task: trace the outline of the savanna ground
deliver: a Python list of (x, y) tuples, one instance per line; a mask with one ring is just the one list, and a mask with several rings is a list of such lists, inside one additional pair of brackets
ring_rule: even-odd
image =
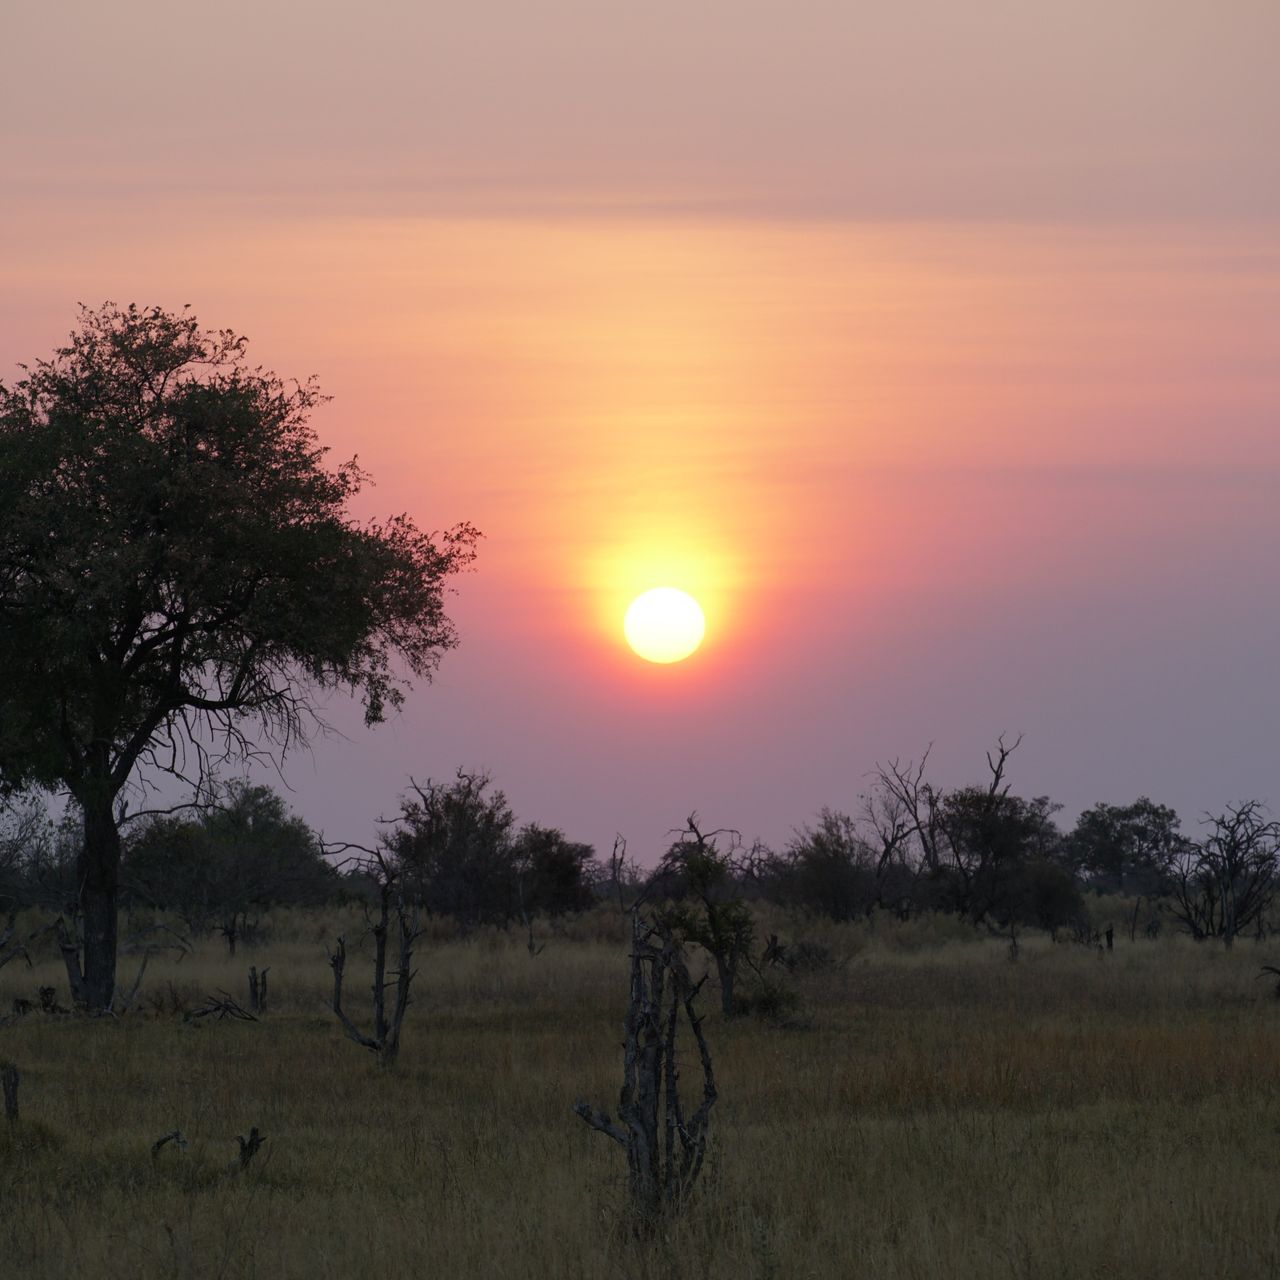
[[(571, 1114), (577, 1096), (611, 1108), (616, 1101), (627, 968), (623, 923), (603, 910), (551, 932), (536, 959), (516, 934), (424, 937), (399, 1066), (387, 1073), (343, 1035), (323, 1004), (330, 988), (324, 948), (340, 927), (354, 940), (361, 924), (336, 912), (276, 916), (270, 940), (231, 959), (213, 938), (180, 962), (153, 960), (135, 1011), (117, 1020), (33, 1014), (0, 1028), (0, 1054), (21, 1068), (21, 1120), (0, 1132), (0, 1274), (34, 1280), (57, 1277), (646, 1277), (1248, 1277), (1280, 1274), (1280, 1003), (1257, 971), (1279, 949), (1243, 941), (1231, 952), (1179, 938), (1117, 942), (1114, 953), (1026, 939), (1014, 964), (1003, 942), (963, 933), (944, 921), (840, 928), (775, 920), (769, 926), (822, 943), (839, 963), (789, 980), (804, 1004), (791, 1026), (720, 1017), (710, 986), (703, 997), (720, 1090), (708, 1171), (684, 1217), (641, 1244), (625, 1230), (622, 1150)], [(225, 988), (243, 1001), (248, 964), (270, 965), (270, 1008), (259, 1023), (182, 1019), (203, 995)], [(51, 953), (0, 972), (0, 1009), (64, 979)], [(258, 1125), (268, 1141), (244, 1175), (227, 1176), (238, 1136)], [(346, 984), (353, 1013), (367, 1000), (368, 958), (351, 959)], [(175, 1126), (190, 1140), (186, 1152), (150, 1145)]]

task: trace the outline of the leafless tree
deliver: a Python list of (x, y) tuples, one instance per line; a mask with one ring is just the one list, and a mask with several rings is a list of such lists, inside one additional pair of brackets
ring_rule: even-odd
[[(617, 1142), (626, 1153), (630, 1199), (638, 1232), (650, 1232), (665, 1212), (680, 1209), (702, 1169), (707, 1151), (710, 1111), (718, 1096), (712, 1062), (695, 1004), (702, 983), (691, 980), (678, 942), (668, 928), (631, 910), (630, 996), (624, 1024), (623, 1082), (619, 1098), (617, 1119), (579, 1099), (573, 1110), (589, 1125)], [(677, 1037), (682, 1021), (688, 1025), (697, 1047), (703, 1078), (702, 1098), (692, 1115), (686, 1115), (680, 1094)]]
[(865, 841), (874, 859), (874, 881), (877, 906), (894, 910), (900, 916), (906, 916), (910, 906), (910, 888), (919, 869), (911, 867), (907, 854), (913, 827), (913, 820), (900, 795), (882, 786), (876, 786), (862, 798), (862, 828), (866, 832)]
[(885, 798), (884, 805), (894, 808), (915, 840), (919, 864), (926, 872), (937, 872), (944, 862), (945, 840), (941, 812), (943, 792), (926, 779), (925, 775), (933, 744), (925, 750), (919, 762), (911, 761), (904, 764), (895, 759), (887, 765), (877, 766), (875, 774), (876, 788)]
[(620, 834), (616, 834), (607, 866), (605, 879), (610, 895), (616, 899), (619, 910), (623, 914), (636, 909), (644, 903), (653, 887), (653, 883), (643, 872), (629, 854), (626, 839)]
[(1204, 819), (1209, 831), (1203, 839), (1191, 844), (1174, 858), (1170, 909), (1173, 915), (1197, 940), (1219, 936), (1228, 948), (1242, 931), (1263, 918), (1276, 894), (1280, 869), (1280, 822), (1267, 818), (1264, 806), (1259, 801), (1249, 801)]
[[(407, 901), (402, 874), (396, 864), (381, 850), (365, 850), (368, 857), (360, 868), (375, 881), (378, 893), (378, 913), (371, 927), (374, 944), (374, 976), (372, 988), (372, 1032), (367, 1034), (359, 1029), (343, 1008), (343, 987), (347, 954), (345, 937), (339, 937), (329, 957), (334, 982), (331, 1008), (349, 1039), (375, 1053), (380, 1067), (392, 1067), (398, 1055), (402, 1026), (409, 1003), (411, 983), (417, 972), (412, 968), (413, 948), (421, 932), (419, 911)], [(387, 1010), (387, 991), (393, 984), (388, 979), (388, 951), (394, 927), (397, 967), (394, 971), (395, 998), (391, 1011)]]

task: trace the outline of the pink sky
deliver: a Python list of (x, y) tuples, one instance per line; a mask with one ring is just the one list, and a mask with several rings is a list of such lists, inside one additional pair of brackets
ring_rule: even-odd
[[(74, 322), (76, 301), (192, 304), (204, 323), (247, 332), (256, 358), (288, 376), (315, 373), (334, 398), (315, 423), (338, 457), (357, 452), (376, 480), (367, 509), (408, 512), (428, 527), (471, 519), (487, 537), (454, 605), (465, 643), (397, 722), (369, 735), (343, 707), (334, 718), (351, 733), (289, 763), (295, 805), (333, 836), (362, 840), (412, 775), (487, 765), (520, 813), (606, 846), (619, 829), (647, 859), (688, 811), (779, 843), (822, 804), (852, 807), (874, 762), (935, 747), (941, 780), (968, 781), (996, 733), (1026, 731), (1013, 782), (1079, 807), (1148, 793), (1185, 813), (1255, 795), (1280, 801), (1276, 750), (1280, 440), (1280, 176), (1275, 139), (1280, 8), (1267, 3), (895, 4), (617, 5), (556, 2), (465, 6), (234, 4), (206, 14), (161, 4), (27, 6), (3, 19), (10, 64), (0, 88), (0, 376), (53, 348)], [(664, 581), (695, 591), (709, 614), (705, 647), (681, 667), (647, 667), (622, 645), (620, 614), (633, 593)]]

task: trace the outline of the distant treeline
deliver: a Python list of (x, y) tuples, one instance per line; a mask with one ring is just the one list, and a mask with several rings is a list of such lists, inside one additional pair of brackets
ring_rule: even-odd
[[(1023, 798), (1005, 780), (1012, 747), (1001, 742), (987, 758), (987, 779), (977, 784), (946, 789), (929, 780), (927, 761), (880, 766), (852, 812), (825, 808), (780, 850), (745, 845), (734, 830), (704, 831), (693, 817), (672, 841), (655, 871), (641, 871), (617, 851), (608, 860), (553, 827), (518, 823), (504, 795), (486, 773), (461, 770), (450, 780), (411, 785), (376, 849), (418, 907), (472, 929), (576, 912), (615, 894), (676, 904), (693, 897), (717, 904), (763, 900), (844, 922), (888, 912), (904, 920), (921, 913), (948, 913), (1000, 933), (1032, 928), (1090, 934), (1086, 894), (1119, 894), (1133, 901), (1130, 933), (1155, 934), (1166, 920), (1197, 938), (1233, 938), (1263, 926), (1280, 878), (1280, 827), (1256, 801), (1207, 817), (1196, 835), (1184, 832), (1177, 812), (1143, 796), (1126, 805), (1096, 804), (1065, 831), (1056, 820), (1061, 807), (1045, 797)], [(335, 856), (271, 788), (237, 780), (208, 796), (197, 809), (141, 816), (125, 825), (121, 881), (125, 910), (172, 912), (193, 932), (221, 931), (231, 949), (253, 936), (259, 916), (273, 907), (368, 899), (376, 893), (366, 849)], [(74, 817), (54, 826), (37, 799), (11, 801), (0, 820), (0, 911), (37, 907), (73, 912), (77, 894), (74, 871), (82, 834)]]

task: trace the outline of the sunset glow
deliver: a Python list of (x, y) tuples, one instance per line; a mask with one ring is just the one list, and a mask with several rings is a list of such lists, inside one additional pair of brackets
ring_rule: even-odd
[(13, 1275), (411, 1276), (737, 1278), (1278, 1277), (1274, 1131), (1280, 1053), (1280, 0), (647, 0), (371, 0), (0, 2), (0, 922), (0, 1154), (23, 1176), (5, 1179), (3, 1251)]
[[(256, 38), (152, 1), (116, 8), (19, 5), (5, 33), (23, 52), (3, 86), (11, 146), (0, 225), (0, 378), (65, 341), (78, 300), (190, 305), (203, 323), (247, 334), (251, 359), (332, 395), (313, 421), (334, 462), (355, 456), (374, 481), (358, 498), (363, 517), (403, 511), (428, 529), (471, 520), (486, 536), (450, 607), (462, 642), (386, 733), (334, 735), (291, 777), (301, 811), (347, 836), (352, 814), (384, 811), (400, 779), (487, 765), (517, 805), (605, 847), (620, 829), (649, 857), (688, 809), (776, 841), (824, 804), (854, 803), (863, 771), (938, 743), (933, 759), (966, 781), (978, 747), (1001, 729), (1026, 730), (1019, 784), (1075, 807), (1148, 789), (1193, 814), (1228, 795), (1269, 793), (1280, 611), (1266, 589), (1280, 545), (1276, 522), (1280, 185), (1262, 121), (1275, 118), (1280, 7), (1258, 2), (1017, 6), (745, 6), (414, 6), (392, 0), (366, 25), (335, 4), (313, 7), (300, 57), (293, 12), (271, 0), (253, 8)], [(620, 624), (633, 599), (656, 585), (679, 585), (706, 613), (707, 639), (694, 660), (653, 664), (635, 658)]]

